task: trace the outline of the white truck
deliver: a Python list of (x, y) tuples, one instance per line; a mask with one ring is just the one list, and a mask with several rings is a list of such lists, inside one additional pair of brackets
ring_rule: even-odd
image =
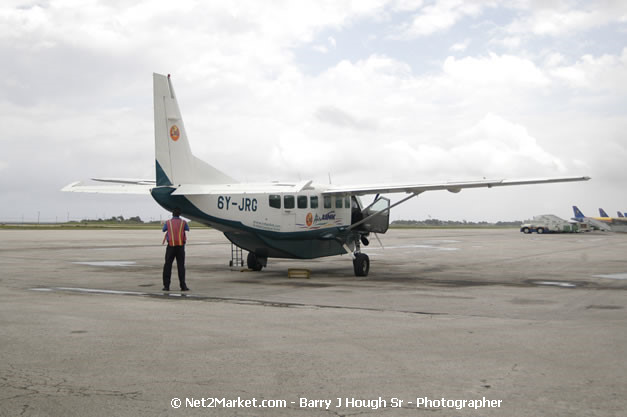
[(520, 231), (526, 234), (529, 234), (535, 232), (539, 234), (550, 233), (574, 233), (582, 231), (587, 227), (582, 227), (582, 223), (570, 222), (553, 215), (550, 214), (546, 215), (540, 215), (536, 216), (531, 220), (521, 225)]

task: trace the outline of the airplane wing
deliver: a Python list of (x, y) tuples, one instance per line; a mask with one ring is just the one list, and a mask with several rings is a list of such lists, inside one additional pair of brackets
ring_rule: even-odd
[(466, 188), (488, 188), (504, 186), (511, 186), (537, 184), (558, 183), (564, 182), (587, 181), (591, 177), (584, 176), (582, 177), (568, 177), (541, 179), (519, 180), (509, 180), (505, 179), (453, 182), (448, 182), (432, 184), (402, 184), (380, 185), (358, 186), (332, 186), (323, 192), (323, 194), (344, 194), (348, 193), (358, 195), (397, 193), (403, 192), (417, 195), (426, 191), (446, 190), (450, 192), (457, 193)]
[(114, 178), (95, 178), (92, 180), (110, 183), (110, 185), (88, 185), (84, 184), (80, 181), (74, 182), (63, 187), (60, 191), (67, 192), (100, 193), (107, 194), (150, 194), (151, 189), (156, 185), (154, 180), (112, 179)]

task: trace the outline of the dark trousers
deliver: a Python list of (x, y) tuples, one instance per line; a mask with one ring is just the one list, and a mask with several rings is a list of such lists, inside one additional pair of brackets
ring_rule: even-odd
[(180, 287), (181, 289), (186, 288), (185, 275), (185, 246), (170, 246), (168, 245), (166, 249), (165, 262), (163, 269), (163, 284), (165, 288), (170, 288), (172, 264), (176, 258)]

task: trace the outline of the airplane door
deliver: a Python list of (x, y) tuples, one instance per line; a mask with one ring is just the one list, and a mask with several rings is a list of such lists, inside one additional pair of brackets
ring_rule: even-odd
[(380, 233), (386, 233), (389, 226), (390, 199), (383, 197), (378, 197), (376, 200), (362, 211), (362, 218), (365, 219), (377, 213), (379, 213), (369, 219), (361, 225), (361, 228), (369, 232)]
[(283, 195), (283, 204), (282, 227), (282, 231), (294, 231), (296, 227), (296, 218), (295, 195)]

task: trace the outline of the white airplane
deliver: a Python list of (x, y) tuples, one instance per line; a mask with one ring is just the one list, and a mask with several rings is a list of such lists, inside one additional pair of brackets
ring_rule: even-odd
[[(345, 254), (352, 255), (355, 276), (368, 276), (370, 265), (368, 256), (361, 252), (361, 245), (367, 246), (369, 233), (384, 233), (388, 230), (390, 209), (426, 191), (446, 190), (455, 193), (467, 188), (474, 188), (584, 181), (590, 177), (573, 177), (527, 180), (486, 180), (442, 183), (438, 184), (405, 184), (344, 186), (315, 184), (311, 181), (292, 183), (279, 182), (265, 183), (240, 183), (196, 157), (192, 153), (170, 77), (153, 73), (156, 168), (156, 180), (93, 178), (109, 184), (92, 186), (76, 182), (64, 187), (62, 191), (79, 192), (150, 194), (166, 211), (179, 207), (183, 216), (220, 230), (234, 244), (248, 251), (247, 264), (249, 268), (258, 271), (267, 265), (268, 258), (289, 258), (306, 259)], [(388, 193), (407, 193), (406, 197), (391, 205), (389, 199), (381, 196)], [(364, 207), (359, 196), (376, 195), (372, 203)]]

